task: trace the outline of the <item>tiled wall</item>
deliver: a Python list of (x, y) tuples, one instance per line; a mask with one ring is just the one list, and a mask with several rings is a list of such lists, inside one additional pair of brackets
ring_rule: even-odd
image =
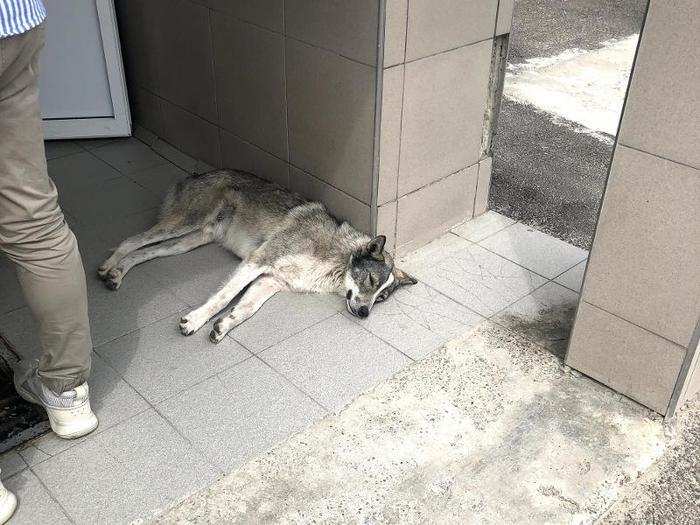
[(373, 179), (378, 36), (380, 0), (327, 1), (303, 0), (116, 0), (134, 121), (189, 154), (216, 166), (246, 169), (326, 203), (333, 212), (365, 230), (370, 231)]
[(216, 166), (246, 169), (327, 204), (331, 211), (364, 230), (387, 234), (391, 248), (397, 245), (404, 251), (428, 241), (457, 223), (485, 211), (490, 178), (490, 159), (483, 145), (484, 123), (491, 120), (490, 84), (494, 60), (494, 36), (509, 33), (514, 0), (476, 0), (180, 0), (116, 0), (135, 124), (146, 128), (187, 153)]
[(661, 413), (672, 411), (676, 404), (700, 389), (700, 376), (697, 372), (697, 328), (700, 309), (700, 174), (700, 99), (698, 92), (700, 60), (692, 44), (700, 11), (697, 0), (662, 1), (651, 0), (634, 69), (600, 216), (582, 290), (582, 296), (567, 358), (568, 364)]
[(454, 225), (486, 210), (491, 160), (482, 145), (485, 120), (491, 119), (489, 91), (490, 80), (494, 70), (494, 37), (509, 33), (514, 1), (482, 0), (387, 0), (383, 72), (377, 201), (377, 232), (386, 234), (399, 253), (408, 251), (434, 238)]

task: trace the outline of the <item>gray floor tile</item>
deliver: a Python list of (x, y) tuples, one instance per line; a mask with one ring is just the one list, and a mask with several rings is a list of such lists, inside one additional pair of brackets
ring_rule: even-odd
[(104, 162), (87, 152), (80, 150), (81, 152), (47, 161), (48, 173), (55, 183), (59, 192), (59, 200), (63, 204), (62, 197), (91, 187), (95, 193), (101, 193), (93, 189), (100, 187), (104, 182), (122, 177), (121, 173)]
[(482, 315), (489, 316), (504, 308), (543, 284), (545, 279), (507, 260), (453, 234), (447, 234), (424, 247), (414, 252), (399, 264), (403, 269), (422, 281), (462, 304)]
[(188, 173), (170, 162), (130, 173), (128, 177), (140, 185), (148, 189), (162, 199), (171, 186), (187, 177)]
[(69, 155), (83, 151), (81, 147), (76, 142), (68, 140), (61, 140), (57, 141), (44, 141), (45, 149), (46, 159), (49, 160)]
[(145, 266), (136, 267), (128, 274), (117, 291), (108, 290), (97, 276), (94, 264), (90, 264), (86, 270), (89, 314), (94, 345), (99, 345), (185, 309), (187, 305), (154, 279), (152, 275), (145, 271)]
[(217, 474), (215, 467), (207, 462), (152, 409), (98, 435), (94, 439), (76, 446), (34, 467), (36, 474), (46, 484), (63, 507), (69, 511), (72, 519), (80, 523), (126, 523), (138, 518), (147, 518), (173, 502), (213, 482)]
[(454, 233), (470, 241), (477, 242), (482, 240), (489, 236), (494, 234), (515, 223), (517, 221), (493, 211), (487, 211), (487, 212), (460, 225), (452, 229)]
[(479, 244), (494, 252), (539, 274), (551, 279), (577, 264), (588, 257), (586, 251), (543, 233), (521, 223), (517, 223), (486, 239)]
[(390, 376), (411, 360), (402, 354), (342, 315), (337, 315), (310, 328), (276, 345), (261, 353), (261, 358), (324, 406), (331, 410), (338, 410), (364, 391)]
[[(77, 440), (69, 440), (61, 439), (51, 432), (34, 440), (30, 443), (41, 453), (53, 456), (81, 442), (94, 439), (96, 435), (137, 414), (147, 409), (150, 405), (109, 366), (99, 355), (93, 354), (91, 374), (89, 380), (91, 406), (99, 419), (99, 428), (93, 433)], [(34, 454), (38, 460), (41, 454)]]
[(346, 312), (345, 316), (355, 321), (385, 341), (414, 359), (421, 358), (447, 341), (467, 332), (484, 318), (427, 286), (421, 283), (411, 286), (398, 289), (386, 302), (375, 305), (369, 317), (361, 320)]
[(235, 256), (216, 244), (212, 244), (195, 249), (188, 253), (158, 259), (146, 262), (138, 268), (148, 274), (155, 280), (159, 281), (164, 288), (192, 307), (199, 306), (212, 296), (228, 279), (240, 262)]
[(11, 450), (0, 455), (0, 479), (4, 480), (22, 471), (27, 467), (26, 463), (16, 450)]
[(557, 277), (554, 281), (576, 292), (580, 293), (583, 281), (587, 261), (585, 260), (575, 266)]
[[(9, 479), (4, 481), (6, 487), (16, 495), (19, 501), (18, 507), (12, 519), (8, 525), (67, 524), (71, 522), (59, 505), (46, 490), (37, 477), (30, 470), (26, 470)], [(61, 479), (60, 484), (68, 484), (65, 479)], [(86, 504), (81, 502), (83, 506)]]
[(181, 433), (223, 470), (229, 471), (257, 454), (261, 453), (290, 435), (305, 428), (324, 415), (324, 410), (269, 367), (257, 359), (249, 359), (227, 371), (187, 390), (168, 400), (158, 407), (162, 414), (172, 422)]
[(505, 327), (522, 334), (529, 339), (547, 349), (554, 354), (563, 359), (568, 342), (579, 298), (578, 294), (553, 282), (549, 282), (493, 317), (492, 320)]
[(30, 442), (19, 446), (16, 450), (28, 466), (33, 466), (51, 457), (50, 455), (42, 451)]
[(22, 307), (25, 303), (24, 297), (17, 278), (16, 272), (12, 266), (0, 266), (0, 315)]
[(185, 338), (177, 328), (178, 320), (184, 311), (139, 330), (131, 333), (96, 348), (96, 352), (102, 357), (131, 385), (151, 403), (157, 403), (191, 386), (248, 358), (251, 354), (230, 338), (226, 338), (216, 346), (207, 340), (210, 329), (207, 325), (194, 335)]
[(76, 224), (72, 228), (78, 239), (80, 251), (84, 262), (86, 273), (94, 274), (97, 268), (123, 240), (130, 236), (143, 232), (153, 226), (157, 221), (158, 208), (150, 208), (150, 209), (123, 217), (116, 221), (112, 221), (108, 224), (96, 223)]
[(104, 146), (125, 139), (115, 138), (102, 138), (100, 139), (84, 139), (75, 141), (79, 146), (88, 151), (96, 149)]
[(230, 332), (231, 336), (253, 352), (257, 353), (282, 340), (336, 314), (342, 306), (342, 300), (334, 301), (332, 296), (313, 294), (297, 294), (289, 292), (277, 294), (269, 300), (265, 304), (254, 316)]
[(92, 154), (105, 161), (123, 174), (130, 174), (136, 171), (141, 170), (168, 162), (152, 149), (137, 139), (133, 138), (127, 139), (121, 139), (92, 150)]
[(89, 224), (104, 228), (110, 227), (125, 216), (158, 207), (162, 200), (155, 194), (125, 177), (118, 178), (100, 183), (94, 183), (70, 190), (59, 189), (61, 206), (82, 224)]

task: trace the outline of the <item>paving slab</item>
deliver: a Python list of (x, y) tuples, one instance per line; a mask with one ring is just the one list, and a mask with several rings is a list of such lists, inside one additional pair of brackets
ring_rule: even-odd
[(0, 479), (4, 480), (17, 473), (25, 469), (28, 466), (22, 457), (16, 450), (11, 450), (0, 455)]
[(338, 410), (355, 398), (358, 394), (390, 376), (410, 361), (407, 357), (341, 314), (336, 315), (277, 344), (259, 354), (261, 358), (324, 407), (330, 410)]
[[(143, 413), (117, 426), (34, 467), (32, 469), (74, 521), (80, 523), (127, 523), (137, 518), (149, 517), (158, 509), (173, 503), (214, 481), (218, 471), (198, 453), (153, 410)], [(52, 520), (41, 520), (33, 523), (46, 523)]]
[(665, 440), (661, 421), (644, 408), (621, 400), (617, 394), (585, 378), (566, 374), (555, 357), (511, 332), (486, 322), (464, 337), (401, 370), (394, 377), (361, 396), (339, 414), (328, 417), (274, 449), (254, 459), (158, 518), (160, 523), (257, 523), (261, 522), (374, 523), (590, 523), (615, 499), (625, 481), (636, 478), (663, 452)]
[(9, 479), (3, 481), (7, 488), (15, 494), (19, 501), (18, 507), (9, 525), (34, 525), (48, 523), (59, 525), (72, 523), (61, 507), (42, 484), (34, 473), (29, 470), (25, 470)]
[(472, 327), (483, 320), (483, 317), (422, 283), (418, 283), (414, 285), (400, 288), (384, 303), (376, 304), (368, 318), (360, 319), (344, 311), (344, 315), (413, 359), (419, 359), (437, 348), (445, 342), (466, 332)]
[(116, 140), (108, 144), (91, 150), (91, 153), (119, 171), (124, 174), (128, 174), (161, 164), (169, 162), (142, 142), (135, 138), (124, 139)]
[(494, 234), (515, 223), (515, 220), (490, 210), (481, 215), (453, 228), (452, 232), (464, 238), (473, 242), (478, 242)]
[(251, 358), (230, 369), (187, 390), (158, 405), (158, 409), (179, 431), (224, 472), (228, 472), (254, 456), (267, 450), (293, 433), (303, 430), (326, 413), (319, 405), (267, 365), (255, 358)]
[(580, 293), (586, 268), (587, 260), (585, 260), (555, 278), (554, 281), (578, 293)]
[(554, 278), (587, 258), (588, 252), (582, 249), (550, 236), (522, 223), (517, 223), (481, 241), (480, 245), (526, 268), (550, 279)]
[(526, 295), (546, 282), (544, 278), (510, 261), (479, 246), (453, 234), (446, 234), (411, 254), (399, 263), (403, 269), (425, 283), (472, 310), (484, 316), (492, 315)]

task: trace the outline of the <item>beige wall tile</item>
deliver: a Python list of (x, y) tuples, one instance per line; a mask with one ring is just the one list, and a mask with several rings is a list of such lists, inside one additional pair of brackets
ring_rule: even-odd
[(678, 380), (684, 383), (678, 386), (681, 388), (675, 408), (680, 408), (687, 402), (693, 399), (700, 391), (700, 347), (698, 339), (700, 336), (700, 320), (694, 337), (689, 348), (686, 357), (686, 362), (687, 370), (684, 376), (683, 372)]
[(354, 198), (299, 169), (291, 166), (290, 171), (290, 188), (307, 198), (324, 203), (330, 212), (339, 219), (346, 220), (359, 230), (366, 232), (370, 232), (370, 207)]
[(213, 124), (193, 114), (178, 107), (166, 100), (161, 100), (164, 122), (163, 138), (168, 142), (174, 145), (179, 149), (198, 160), (202, 160), (214, 166), (221, 166), (221, 160), (219, 134), (219, 128)]
[(378, 207), (377, 222), (377, 235), (385, 235), (387, 239), (386, 247), (393, 255), (395, 251), (395, 242), (396, 238), (395, 233), (397, 210), (397, 202), (393, 201)]
[(472, 216), (474, 197), (478, 172), (477, 165), (474, 165), (444, 179), (403, 197), (398, 201), (397, 220), (397, 243), (404, 251), (415, 248), (432, 240), (455, 225)]
[(479, 161), (478, 168), (478, 180), (474, 205), (474, 216), (478, 216), (484, 213), (488, 210), (488, 199), (490, 188), (492, 164), (492, 157), (487, 157)]
[(346, 57), (374, 66), (377, 62), (377, 47), (379, 0), (326, 1), (310, 0), (285, 0), (285, 14), (286, 34), (314, 45), (328, 49)]
[(289, 141), (291, 163), (366, 203), (370, 203), (374, 143), (375, 69), (343, 58), (336, 54), (287, 38), (287, 57), (286, 62)]
[(620, 143), (699, 168), (700, 162), (700, 58), (695, 44), (700, 16), (700, 3), (696, 0), (679, 0), (674, 2), (652, 1), (644, 28), (620, 131)]
[(217, 122), (217, 109), (215, 103), (215, 93), (212, 54), (212, 43), (209, 19), (209, 9), (184, 0), (173, 0), (167, 3), (167, 7), (158, 13), (160, 30), (158, 34), (160, 41), (157, 47), (159, 51), (159, 85), (157, 93), (166, 99), (211, 122)]
[(403, 83), (404, 65), (394, 67), (384, 70), (383, 77), (380, 140), (379, 178), (378, 189), (378, 203), (381, 204), (397, 199), (397, 187), (401, 133), (401, 116), (403, 93)]
[(414, 60), (444, 51), (492, 37), (498, 0), (411, 0), (409, 4), (408, 17), (408, 27), (406, 47), (406, 61)]
[(697, 270), (700, 256), (700, 173), (696, 170), (618, 145), (614, 158), (582, 292), (584, 299), (634, 323), (644, 327), (683, 346), (687, 346), (700, 311), (700, 275)]
[(498, 11), (495, 36), (504, 35), (502, 34), (510, 33), (511, 29), (511, 22), (512, 22), (515, 0), (499, 0)]
[(284, 0), (193, 0), (218, 11), (230, 14), (248, 22), (279, 32), (283, 32), (283, 8)]
[(566, 364), (655, 410), (663, 414), (666, 412), (685, 353), (685, 349), (608, 313), (583, 301), (579, 305), (576, 321), (566, 359)]
[(289, 188), (289, 166), (285, 161), (273, 156), (257, 147), (240, 139), (222, 128), (221, 133), (222, 167), (247, 171), (267, 180), (277, 183), (285, 187)]
[(162, 28), (162, 19), (158, 16), (165, 7), (165, 0), (122, 0), (115, 3), (118, 20), (126, 78), (130, 96), (136, 86), (144, 87), (153, 93), (159, 93), (159, 67), (162, 57), (160, 33)]
[(408, 0), (387, 0), (386, 5), (385, 35), (384, 50), (384, 67), (390, 67), (404, 62), (405, 53), (406, 31), (408, 4)]
[(219, 14), (212, 19), (217, 97), (219, 108), (220, 125), (242, 138), (283, 159), (287, 159), (285, 86), (284, 79), (284, 40), (282, 35), (252, 25), (223, 14)]
[(406, 65), (399, 181), (399, 195), (403, 195), (477, 162), (479, 158), (491, 60), (492, 41), (487, 41), (420, 60)]

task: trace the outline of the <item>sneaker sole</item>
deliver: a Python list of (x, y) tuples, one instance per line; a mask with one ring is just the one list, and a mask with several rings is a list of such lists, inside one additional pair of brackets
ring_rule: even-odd
[(17, 507), (17, 500), (15, 495), (9, 491), (0, 503), (0, 525), (7, 523), (12, 517)]
[(96, 417), (90, 421), (90, 423), (84, 426), (67, 427), (63, 427), (54, 421), (49, 414), (49, 419), (53, 432), (59, 437), (63, 439), (76, 439), (82, 437), (91, 433), (98, 428), (99, 422)]

